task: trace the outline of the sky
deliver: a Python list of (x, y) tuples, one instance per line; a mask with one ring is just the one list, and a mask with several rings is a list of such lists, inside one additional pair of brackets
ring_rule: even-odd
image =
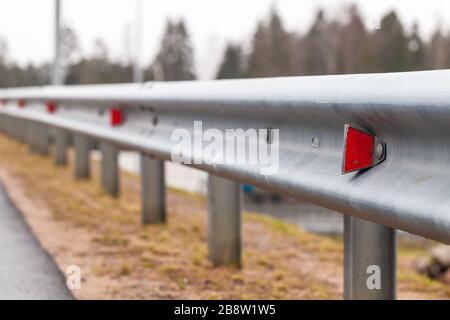
[[(450, 1), (446, 0), (216, 0), (142, 0), (141, 11), (136, 9), (135, 3), (140, 0), (62, 0), (62, 21), (74, 28), (79, 35), (83, 54), (91, 55), (95, 39), (102, 38), (109, 48), (111, 58), (122, 62), (134, 55), (135, 41), (135, 18), (137, 10), (142, 17), (141, 31), (142, 47), (140, 55), (141, 64), (149, 64), (157, 52), (167, 18), (185, 18), (195, 52), (196, 71), (200, 79), (214, 78), (226, 42), (231, 41), (248, 46), (258, 21), (267, 17), (271, 7), (275, 7), (284, 19), (286, 30), (306, 32), (312, 21), (318, 8), (324, 8), (328, 18), (340, 17), (345, 8), (353, 3), (357, 4), (369, 27), (375, 27), (381, 16), (394, 8), (409, 29), (416, 20), (423, 36), (428, 37), (437, 26), (448, 30), (450, 19)], [(8, 43), (8, 58), (21, 64), (49, 62), (52, 58), (54, 50), (54, 0), (0, 0), (0, 37)]]

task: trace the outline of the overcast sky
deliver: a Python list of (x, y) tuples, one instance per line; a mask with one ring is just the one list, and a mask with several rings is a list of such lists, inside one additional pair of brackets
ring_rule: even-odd
[[(191, 35), (195, 51), (195, 58), (199, 77), (204, 79), (214, 76), (224, 45), (228, 40), (245, 44), (250, 39), (258, 20), (267, 16), (270, 8), (273, 4), (283, 16), (287, 30), (305, 31), (311, 23), (316, 11), (320, 7), (325, 8), (328, 17), (339, 16), (345, 7), (352, 3), (356, 3), (363, 15), (371, 24), (390, 9), (395, 9), (404, 23), (410, 27), (414, 21), (418, 21), (423, 35), (428, 36), (438, 25), (447, 30), (450, 19), (450, 1), (445, 0), (258, 0), (142, 0), (143, 6), (141, 12), (143, 17), (142, 34), (143, 43), (142, 60), (146, 64), (150, 62), (158, 49), (166, 18), (184, 17)], [(90, 55), (95, 39), (101, 38), (106, 42), (110, 50), (110, 56), (115, 59), (123, 59), (130, 55), (134, 29), (133, 18), (135, 13), (134, 0), (62, 0), (64, 22), (74, 27), (80, 37), (83, 53)], [(24, 64), (30, 62), (38, 63), (52, 59), (53, 51), (54, 0), (0, 0), (0, 36), (7, 41), (9, 58)]]

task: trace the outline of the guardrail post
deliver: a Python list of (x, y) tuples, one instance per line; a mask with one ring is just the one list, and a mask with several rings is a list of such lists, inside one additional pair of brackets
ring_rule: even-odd
[(55, 165), (62, 166), (67, 165), (68, 162), (67, 157), (68, 136), (67, 132), (61, 129), (55, 129), (54, 140), (55, 138), (55, 148), (54, 161)]
[(90, 159), (91, 143), (88, 137), (81, 135), (75, 135), (74, 139), (75, 151), (75, 177), (79, 179), (86, 179), (90, 177)]
[(21, 142), (21, 132), (22, 128), (21, 125), (21, 120), (17, 118), (13, 118), (11, 119), (12, 131), (14, 139), (18, 141), (19, 142)]
[(344, 298), (348, 300), (388, 300), (396, 298), (396, 241), (395, 230), (385, 226), (364, 220), (344, 215)]
[(165, 223), (166, 219), (165, 196), (165, 184), (164, 161), (155, 159), (148, 155), (141, 154), (141, 189), (142, 207), (141, 220), (143, 224)]
[(0, 115), (0, 130), (3, 134), (5, 130), (5, 117), (4, 115)]
[(13, 117), (10, 117), (9, 122), (9, 135), (11, 138), (15, 138), (15, 126), (16, 128), (15, 122)]
[(26, 120), (20, 119), (18, 122), (18, 137), (20, 142), (22, 143), (26, 142), (26, 132), (27, 126)]
[(222, 265), (230, 265), (240, 267), (241, 263), (241, 198), (240, 185), (232, 180), (209, 174), (208, 187), (208, 255), (209, 259), (215, 266)]
[(16, 128), (16, 138), (20, 143), (22, 142), (23, 124), (23, 120), (21, 119), (16, 119), (15, 123), (17, 127)]
[(37, 129), (38, 135), (37, 133), (38, 141), (38, 152), (42, 155), (48, 155), (49, 153), (49, 129), (46, 125), (39, 124), (38, 126), (37, 124), (38, 131)]
[(105, 142), (100, 142), (101, 158), (101, 182), (102, 186), (107, 193), (113, 197), (119, 197), (120, 187), (120, 175), (118, 161), (119, 150), (116, 146)]
[(31, 121), (29, 121), (28, 132), (28, 139), (30, 150), (30, 151), (34, 152), (38, 151), (38, 131), (37, 124)]

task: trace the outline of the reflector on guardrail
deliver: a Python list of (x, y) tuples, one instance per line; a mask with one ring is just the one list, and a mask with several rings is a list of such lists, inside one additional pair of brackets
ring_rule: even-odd
[(48, 101), (46, 105), (48, 113), (54, 113), (56, 111), (57, 107), (56, 103), (53, 101)]
[(376, 137), (360, 129), (358, 129), (347, 124), (345, 125), (344, 140), (344, 149), (342, 173), (344, 174), (372, 167), (382, 162), (385, 158), (385, 143)]
[(26, 104), (26, 101), (23, 99), (19, 99), (17, 102), (17, 106), (21, 108), (24, 108)]
[(123, 123), (123, 115), (122, 111), (117, 108), (113, 108), (110, 110), (110, 114), (111, 126), (117, 126)]

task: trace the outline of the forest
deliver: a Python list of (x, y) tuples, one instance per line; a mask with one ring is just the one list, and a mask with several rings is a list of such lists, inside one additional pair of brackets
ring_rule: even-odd
[[(378, 28), (367, 28), (363, 18), (357, 7), (353, 6), (346, 11), (345, 18), (330, 18), (320, 9), (316, 14), (313, 23), (306, 31), (287, 31), (282, 20), (276, 9), (272, 8), (266, 18), (256, 24), (252, 39), (248, 39), (249, 47), (245, 51), (242, 43), (228, 43), (225, 47), (222, 60), (217, 67), (216, 79), (286, 76), (408, 71), (450, 68), (450, 35), (448, 31), (437, 28), (427, 40), (421, 38), (418, 24), (407, 29), (394, 11), (389, 12), (382, 17)], [(93, 55), (83, 56), (80, 52), (79, 40), (76, 30), (63, 25), (61, 59), (66, 84), (113, 83), (132, 82), (132, 63), (117, 62), (109, 57), (107, 45), (100, 39), (96, 41)], [(194, 59), (194, 50), (186, 23), (182, 20), (174, 20), (168, 19), (158, 52), (152, 62), (145, 67), (145, 80), (171, 81), (196, 79)], [(35, 65), (19, 66), (12, 58), (8, 58), (7, 42), (0, 40), (0, 87), (11, 87), (49, 84), (52, 67), (50, 63)]]

